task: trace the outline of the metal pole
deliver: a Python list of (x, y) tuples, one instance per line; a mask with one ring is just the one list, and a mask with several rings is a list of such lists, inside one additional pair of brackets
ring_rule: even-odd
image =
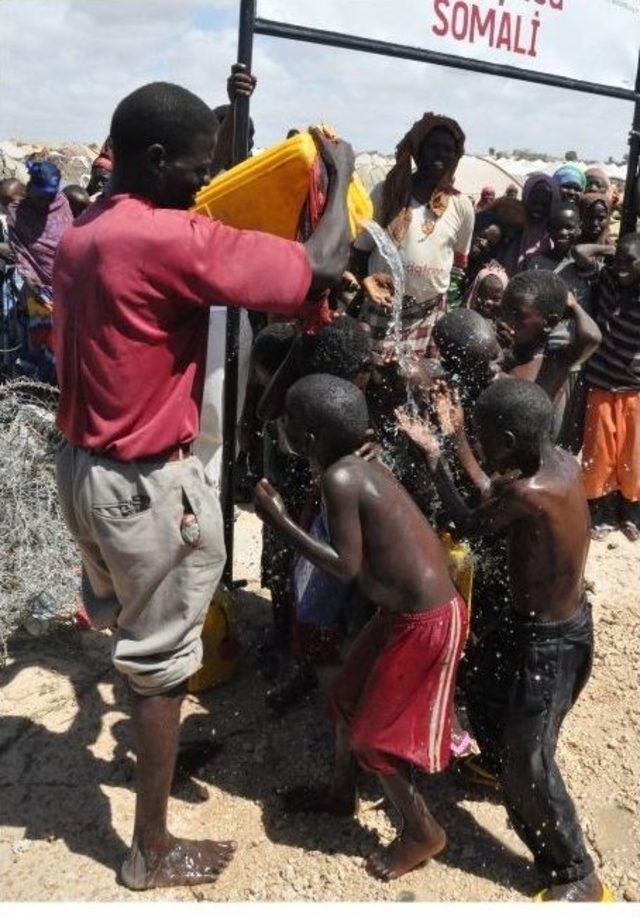
[[(230, 587), (233, 583), (234, 529), (234, 469), (236, 453), (237, 406), (238, 392), (238, 351), (240, 312), (237, 307), (231, 305), (227, 306), (225, 368), (223, 395), (223, 427), (221, 499), (224, 527), (224, 534), (227, 557), (222, 581)], [(250, 99), (243, 96), (234, 100), (233, 166), (240, 163), (248, 157)], [(254, 28), (256, 13), (256, 0), (241, 0), (240, 5), (238, 49), (237, 60), (251, 70)]]
[[(640, 95), (636, 100), (629, 147), (629, 156), (620, 232), (624, 234), (636, 231), (637, 219), (638, 219), (640, 188)], [(640, 54), (639, 56), (636, 83), (636, 93), (640, 93)]]
[(507, 65), (503, 65), (450, 55), (420, 48), (375, 40), (347, 34), (306, 27), (259, 18), (254, 23), (253, 33), (364, 52), (385, 56), (429, 63), (447, 67), (509, 78), (517, 80), (630, 101), (637, 101), (639, 88), (632, 90), (564, 77), (546, 73), (541, 73)]

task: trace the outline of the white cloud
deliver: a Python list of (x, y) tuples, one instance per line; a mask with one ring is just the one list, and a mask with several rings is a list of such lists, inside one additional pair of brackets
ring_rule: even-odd
[[(236, 53), (236, 0), (36, 0), (1, 0), (0, 7), (1, 60), (0, 65), (0, 136), (30, 139), (102, 140), (107, 133), (110, 116), (119, 99), (138, 85), (158, 78), (182, 83), (215, 105), (224, 100), (226, 75)], [(558, 154), (572, 148), (586, 156), (603, 158), (624, 153), (632, 112), (630, 104), (420, 64), (257, 36), (253, 66), (261, 81), (252, 106), (259, 145), (266, 145), (282, 137), (287, 128), (323, 120), (331, 123), (359, 149), (390, 150), (417, 116), (430, 107), (458, 118), (468, 134), (468, 149), (529, 147)], [(370, 6), (365, 0), (337, 4), (325, 1), (322, 8), (342, 10), (345, 31), (358, 32), (360, 11), (383, 10), (374, 24), (380, 38), (399, 4), (398, 0)]]

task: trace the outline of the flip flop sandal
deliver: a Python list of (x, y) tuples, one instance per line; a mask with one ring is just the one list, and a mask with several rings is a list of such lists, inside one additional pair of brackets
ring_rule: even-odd
[(633, 521), (626, 521), (621, 527), (621, 531), (629, 541), (634, 542), (640, 540), (640, 530)]
[(462, 758), (467, 757), (473, 753), (473, 741), (468, 732), (465, 730), (456, 735), (452, 734), (451, 741), (451, 752), (455, 758)]
[[(597, 903), (615, 903), (615, 899), (609, 887), (603, 886), (603, 894), (600, 902), (594, 902)], [(545, 901), (544, 896), (549, 889), (543, 889), (532, 898), (532, 903), (563, 903), (561, 902), (549, 902)]]
[(467, 757), (460, 763), (460, 771), (470, 782), (495, 789), (499, 788), (499, 781), (497, 777), (479, 764), (477, 760), (472, 757)]
[(591, 539), (597, 541), (603, 541), (611, 534), (616, 530), (614, 526), (608, 525), (599, 525), (591, 528)]

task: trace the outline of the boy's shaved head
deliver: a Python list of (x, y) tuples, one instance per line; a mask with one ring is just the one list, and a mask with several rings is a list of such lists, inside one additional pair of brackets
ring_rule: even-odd
[(216, 127), (210, 109), (203, 100), (185, 88), (166, 82), (154, 82), (141, 87), (123, 99), (116, 108), (112, 119), (110, 135), (112, 139), (115, 160), (127, 159), (142, 153), (154, 144), (161, 144), (170, 155), (180, 155), (190, 151), (194, 136), (206, 134), (215, 135)]
[(529, 270), (516, 275), (509, 282), (502, 298), (502, 311), (506, 320), (514, 331), (514, 347), (519, 348), (541, 347), (551, 331), (563, 317), (567, 308), (569, 289), (559, 276), (548, 270)]
[(337, 459), (357, 449), (365, 441), (369, 424), (369, 415), (366, 401), (362, 392), (350, 382), (328, 374), (313, 374), (301, 378), (289, 389), (286, 399), (286, 413), (287, 433), (297, 441), (291, 444), (298, 448), (302, 437), (312, 435), (322, 448)]
[(254, 362), (270, 374), (274, 374), (280, 366), (289, 352), (296, 335), (296, 327), (291, 323), (278, 322), (268, 325), (257, 334), (252, 349), (252, 358)]
[(569, 201), (560, 201), (555, 204), (552, 210), (550, 221), (551, 226), (557, 224), (560, 219), (568, 215), (574, 218), (576, 222), (580, 223), (581, 219), (579, 206), (575, 202)]
[(510, 281), (504, 293), (503, 304), (505, 309), (515, 301), (521, 301), (525, 299), (543, 316), (554, 315), (562, 315), (566, 308), (568, 289), (565, 283), (553, 272), (545, 270), (530, 270), (515, 275)]
[(493, 325), (477, 312), (469, 309), (459, 309), (445, 315), (436, 322), (433, 335), (434, 340), (440, 352), (442, 363), (447, 373), (464, 385), (483, 388), (497, 375), (502, 354)]
[(441, 353), (455, 353), (460, 355), (482, 349), (495, 341), (495, 333), (491, 324), (475, 311), (467, 309), (459, 309), (445, 315), (436, 322), (434, 329), (434, 339)]
[(534, 457), (539, 455), (542, 444), (548, 439), (552, 420), (553, 406), (548, 396), (540, 386), (532, 382), (514, 378), (498, 380), (482, 392), (475, 406), (475, 419), (484, 447), (486, 442), (495, 444), (495, 435), (511, 434), (513, 438), (512, 451), (518, 455)]
[(187, 209), (192, 206), (199, 189), (209, 182), (216, 141), (217, 126), (209, 108), (203, 100), (185, 88), (167, 82), (155, 82), (137, 89), (119, 103), (113, 115), (110, 134), (113, 147), (113, 173), (110, 179), (112, 194), (126, 193), (139, 195), (148, 199), (158, 206), (171, 209)]
[(323, 328), (316, 335), (303, 337), (300, 370), (307, 374), (332, 374), (353, 383), (359, 374), (367, 371), (371, 362), (371, 336), (354, 319), (346, 316), (336, 318), (331, 324)]

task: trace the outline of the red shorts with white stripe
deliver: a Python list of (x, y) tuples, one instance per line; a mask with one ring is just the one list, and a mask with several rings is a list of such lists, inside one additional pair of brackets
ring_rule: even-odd
[(445, 605), (406, 615), (379, 611), (360, 634), (332, 688), (330, 699), (330, 715), (347, 726), (354, 753), (362, 766), (377, 773), (390, 775), (396, 772), (400, 761), (407, 762), (428, 773), (440, 772), (447, 767), (451, 756), (451, 728), (456, 672), (467, 637), (468, 609), (460, 595)]

